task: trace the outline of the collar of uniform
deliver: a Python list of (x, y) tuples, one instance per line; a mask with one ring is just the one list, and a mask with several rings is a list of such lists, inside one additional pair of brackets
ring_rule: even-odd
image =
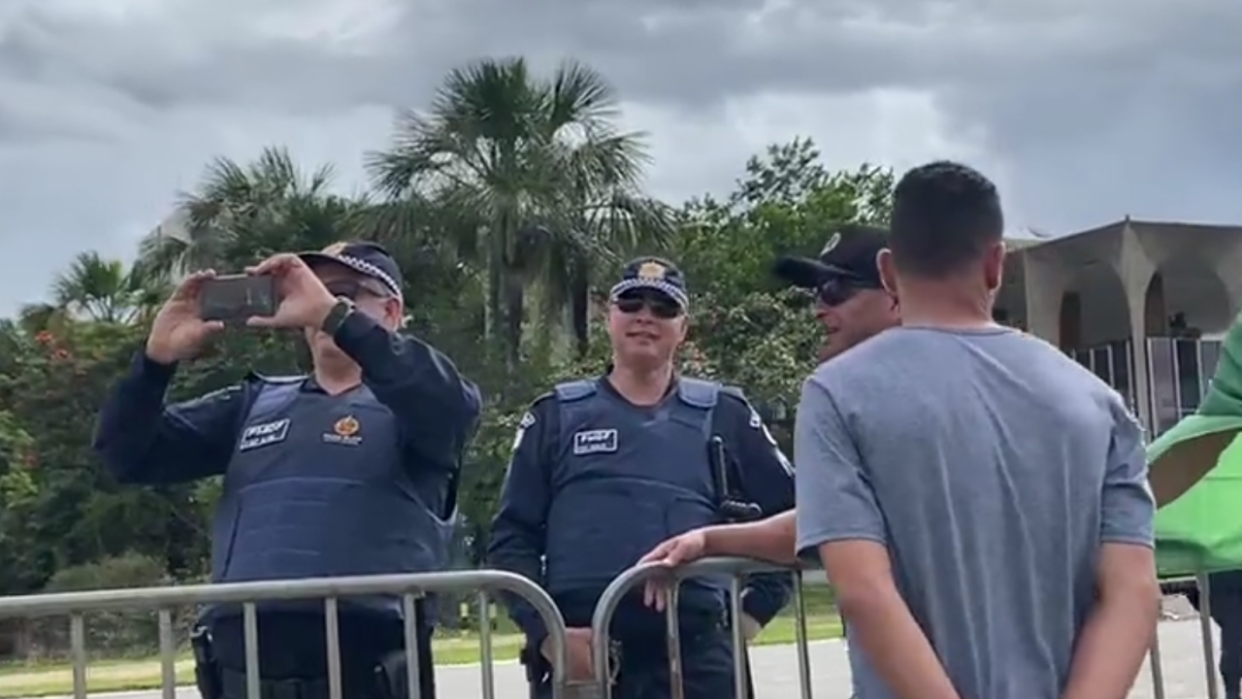
[[(631, 401), (619, 392), (615, 386), (610, 382), (610, 376), (614, 368), (614, 364), (608, 363), (606, 373), (599, 379), (597, 379), (597, 384), (601, 390), (615, 397), (630, 403)], [(676, 389), (678, 385), (679, 377), (675, 371), (672, 378), (661, 399), (662, 400), (667, 399)]]
[[(332, 395), (316, 381), (313, 375), (308, 375), (301, 381), (300, 390), (303, 392), (314, 392)], [(335, 395), (343, 395), (351, 393), (364, 386), (364, 382), (360, 382), (350, 388)]]
[(254, 371), (249, 371), (246, 376), (246, 382), (255, 382), (265, 384), (281, 384), (285, 385), (298, 384), (300, 390), (304, 392), (311, 391), (323, 391), (314, 380), (313, 375), (272, 376), (264, 375)]

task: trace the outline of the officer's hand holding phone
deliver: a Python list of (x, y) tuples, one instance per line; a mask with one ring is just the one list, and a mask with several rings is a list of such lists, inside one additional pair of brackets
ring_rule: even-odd
[(208, 338), (223, 329), (224, 323), (220, 320), (204, 320), (201, 312), (200, 297), (203, 287), (217, 276), (211, 270), (193, 273), (180, 284), (155, 317), (146, 345), (146, 354), (153, 361), (163, 364), (170, 364), (192, 358), (197, 355)]
[(254, 315), (245, 322), (252, 327), (283, 328), (320, 328), (329, 313), (337, 303), (337, 299), (298, 255), (286, 253), (272, 256), (257, 265), (246, 269), (247, 274), (253, 277), (270, 277), (274, 282), (278, 304), (270, 315)]

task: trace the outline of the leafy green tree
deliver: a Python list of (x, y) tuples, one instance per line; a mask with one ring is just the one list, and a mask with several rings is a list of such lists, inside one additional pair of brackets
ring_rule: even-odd
[(148, 269), (140, 265), (127, 266), (120, 260), (105, 259), (92, 250), (77, 255), (67, 270), (56, 277), (52, 289), (53, 307), (64, 311), (72, 318), (108, 323), (129, 323), (146, 319), (161, 303), (169, 290), (167, 285), (150, 274)]
[[(665, 207), (644, 195), (638, 188), (647, 158), (642, 134), (622, 132), (617, 127), (619, 97), (610, 84), (595, 71), (574, 62), (563, 63), (549, 79), (532, 75), (524, 59), (485, 59), (449, 72), (428, 111), (404, 113), (390, 150), (369, 155), (368, 162), (377, 189), (388, 198), (438, 210), (439, 236), (447, 236), (463, 260), (485, 272), (489, 334), (502, 341), (508, 368), (517, 368), (530, 292), (535, 292), (545, 327), (559, 327), (554, 318), (567, 309), (580, 352), (586, 348), (592, 274), (596, 263), (612, 263), (635, 248), (660, 249), (673, 231)], [(397, 227), (391, 235), (410, 238), (417, 235)]]
[(685, 268), (694, 293), (695, 312), (692, 338), (703, 359), (699, 366), (704, 373), (744, 387), (755, 403), (772, 408), (771, 412), (789, 414), (801, 382), (814, 364), (817, 349), (822, 343), (821, 330), (810, 319), (811, 298), (803, 292), (784, 288), (770, 273), (777, 256), (784, 254), (816, 256), (835, 225), (848, 222), (887, 223), (894, 180), (890, 171), (865, 165), (854, 171), (830, 172), (821, 164), (819, 152), (810, 139), (799, 139), (771, 147), (745, 164), (745, 176), (723, 202), (709, 197), (690, 202), (684, 209), (685, 225), (676, 247), (675, 257)]
[(224, 157), (211, 162), (195, 191), (183, 195), (167, 225), (149, 234), (140, 245), (140, 258), (144, 266), (165, 278), (176, 278), (190, 270), (214, 268), (221, 272), (234, 271), (276, 252), (321, 248), (355, 233), (355, 222), (367, 205), (365, 201), (346, 198), (330, 193), (334, 168), (324, 164), (305, 174), (285, 148), (268, 147), (253, 162), (243, 165)]

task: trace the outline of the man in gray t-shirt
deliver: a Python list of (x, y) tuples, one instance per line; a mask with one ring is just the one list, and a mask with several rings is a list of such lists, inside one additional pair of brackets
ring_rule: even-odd
[(795, 429), (798, 550), (820, 555), (850, 629), (855, 686), (861, 699), (1122, 699), (1132, 685), (1155, 627), (1159, 595), (1152, 552), (1154, 504), (1147, 482), (1141, 429), (1116, 392), (1042, 340), (991, 324), (991, 300), (1000, 284), (1004, 255), (999, 197), (990, 181), (964, 165), (935, 163), (908, 172), (896, 187), (890, 247), (879, 259), (884, 282), (901, 300), (903, 327), (882, 333), (818, 368), (804, 386)]

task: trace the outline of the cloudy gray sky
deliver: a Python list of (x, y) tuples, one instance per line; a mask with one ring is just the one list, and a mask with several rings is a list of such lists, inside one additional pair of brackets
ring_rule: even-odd
[(588, 62), (611, 78), (625, 96), (628, 125), (648, 131), (655, 160), (649, 187), (666, 199), (728, 189), (749, 153), (799, 135), (813, 136), (831, 167), (852, 168), (865, 161), (903, 168), (938, 156), (974, 163), (1001, 184), (1012, 224), (1066, 233), (1129, 215), (1206, 222), (1242, 222), (1242, 42), (1242, 3), (1225, 0), (595, 0), (0, 0), (0, 243), (0, 315), (44, 294), (55, 271), (83, 248), (129, 257), (138, 238), (166, 216), (178, 191), (192, 187), (210, 156), (246, 159), (268, 144), (286, 144), (303, 164), (336, 163), (342, 189), (362, 187), (361, 153), (385, 145), (394, 108), (423, 105), (447, 68), (480, 55), (525, 55), (542, 67), (568, 56)]

